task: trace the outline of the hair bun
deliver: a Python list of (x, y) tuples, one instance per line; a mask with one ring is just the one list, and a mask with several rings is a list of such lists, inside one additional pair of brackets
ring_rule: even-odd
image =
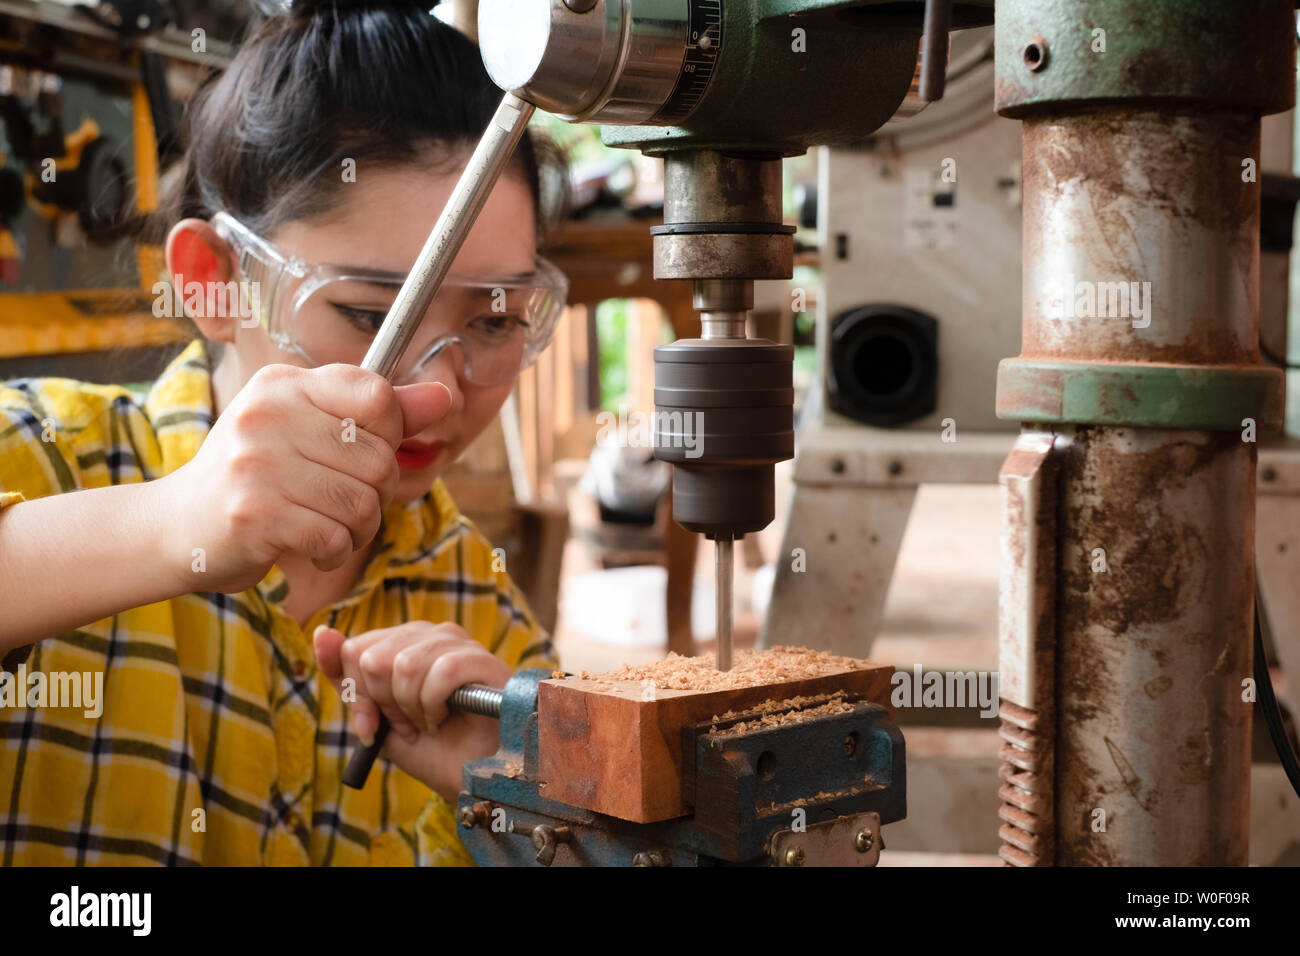
[(428, 12), (437, 0), (253, 0), (254, 7), (262, 14), (268, 16), (287, 16), (299, 19), (310, 19), (322, 13), (341, 12), (357, 9), (414, 9)]

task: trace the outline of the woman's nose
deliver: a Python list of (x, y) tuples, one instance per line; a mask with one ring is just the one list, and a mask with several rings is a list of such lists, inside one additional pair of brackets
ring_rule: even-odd
[(403, 378), (401, 384), (438, 381), (447, 387), (452, 397), (451, 414), (457, 412), (463, 405), (464, 362), (460, 346), (455, 343), (448, 343), (420, 364), (419, 368), (407, 373)]

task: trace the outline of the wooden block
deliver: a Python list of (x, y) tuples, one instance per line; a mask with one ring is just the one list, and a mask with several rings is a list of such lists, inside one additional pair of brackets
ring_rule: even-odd
[[(682, 795), (682, 728), (733, 711), (740, 711), (774, 700), (821, 695), (841, 691), (888, 707), (893, 667), (838, 657), (814, 676), (718, 690), (678, 690), (645, 686), (642, 679), (618, 680), (575, 676), (543, 681), (538, 690), (539, 775), (544, 782), (543, 797), (630, 821), (646, 823), (676, 818), (691, 812)], [(790, 649), (740, 653), (736, 656), (738, 670), (750, 655), (757, 658)]]

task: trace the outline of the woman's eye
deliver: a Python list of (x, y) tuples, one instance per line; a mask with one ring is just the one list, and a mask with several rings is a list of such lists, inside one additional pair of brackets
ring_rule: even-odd
[(387, 311), (369, 309), (337, 303), (331, 303), (332, 307), (343, 317), (362, 330), (373, 332), (378, 331), (387, 315)]
[(500, 338), (527, 329), (529, 323), (516, 313), (502, 313), (492, 312), (475, 317), (469, 324), (469, 328), (488, 336)]

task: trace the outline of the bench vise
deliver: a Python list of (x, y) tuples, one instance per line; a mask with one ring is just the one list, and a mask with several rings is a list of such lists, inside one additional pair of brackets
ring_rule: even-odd
[[(477, 704), (460, 706), (500, 719), (500, 750), (493, 756), (466, 764), (458, 807), (461, 840), (479, 865), (674, 866), (751, 865), (875, 865), (882, 845), (881, 826), (905, 817), (905, 762), (903, 738), (886, 708), (853, 691), (804, 697), (727, 712), (720, 719), (685, 722), (680, 728), (680, 799), (686, 815), (650, 822), (629, 820), (546, 796), (551, 788), (542, 776), (548, 734), (539, 732), (539, 696), (544, 714), (555, 694), (540, 693), (544, 682), (555, 687), (554, 671), (533, 668), (514, 675), (503, 690), (479, 688)], [(629, 751), (645, 742), (631, 732), (625, 742)], [(593, 789), (588, 805), (604, 806)]]

